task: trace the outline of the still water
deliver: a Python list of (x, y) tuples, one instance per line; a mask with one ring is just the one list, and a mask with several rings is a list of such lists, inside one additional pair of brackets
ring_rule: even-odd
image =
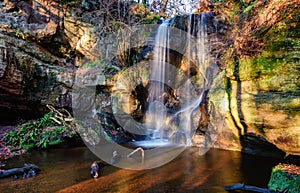
[(32, 178), (15, 180), (12, 178), (0, 179), (0, 193), (10, 192), (36, 192), (40, 193), (45, 192), (63, 192), (67, 193), (72, 192), (76, 193), (101, 192), (119, 192), (123, 193), (130, 192), (194, 192), (213, 193), (226, 192), (223, 188), (226, 184), (241, 183), (262, 187), (266, 187), (269, 179), (272, 167), (276, 165), (280, 161), (269, 158), (256, 157), (235, 152), (215, 149), (212, 149), (203, 155), (199, 155), (199, 149), (195, 147), (188, 148), (183, 152), (174, 160), (163, 166), (149, 170), (135, 171), (110, 167), (103, 168), (101, 172), (101, 177), (95, 180), (90, 178), (89, 173), (89, 169), (92, 162), (99, 159), (85, 147), (77, 147), (69, 149), (51, 149), (43, 151), (35, 151), (25, 155), (11, 159), (7, 164), (6, 168), (21, 167), (25, 163), (33, 163), (39, 165), (41, 170), (38, 176)]

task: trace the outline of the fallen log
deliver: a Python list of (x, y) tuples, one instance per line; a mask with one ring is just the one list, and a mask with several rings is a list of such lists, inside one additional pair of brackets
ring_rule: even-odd
[(226, 186), (223, 188), (227, 191), (241, 190), (257, 192), (262, 193), (278, 193), (277, 191), (273, 191), (269, 189), (256, 187), (257, 186), (252, 186), (239, 183), (237, 183), (235, 184)]
[(38, 166), (34, 164), (23, 164), (25, 165), (21, 168), (15, 168), (7, 170), (4, 170), (0, 171), (0, 178), (4, 178), (9, 176), (22, 175), (23, 175), (23, 178), (26, 178), (35, 176), (40, 169), (39, 166)]

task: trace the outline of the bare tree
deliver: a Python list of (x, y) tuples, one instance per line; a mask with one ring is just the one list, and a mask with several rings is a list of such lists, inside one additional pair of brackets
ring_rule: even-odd
[(162, 16), (166, 13), (167, 5), (169, 1), (170, 0), (162, 0), (160, 7), (159, 15)]
[(198, 7), (199, 5), (199, 0), (188, 0), (190, 1), (184, 0), (150, 0), (148, 3), (149, 9), (155, 13), (163, 17), (169, 17), (186, 13), (191, 13), (193, 9)]

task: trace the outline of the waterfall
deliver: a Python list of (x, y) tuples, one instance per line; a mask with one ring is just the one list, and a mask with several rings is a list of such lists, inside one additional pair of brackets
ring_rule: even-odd
[[(81, 135), (91, 150), (103, 160), (109, 162), (108, 156), (114, 149), (125, 155), (129, 153), (129, 147), (143, 147), (147, 153), (143, 165), (139, 164), (139, 159), (134, 165), (131, 159), (117, 166), (122, 168), (139, 169), (148, 169), (160, 166), (174, 159), (188, 146), (192, 144), (192, 137), (197, 138), (202, 148), (201, 153), (207, 151), (214, 140), (214, 130), (218, 125), (207, 125), (205, 135), (194, 135), (201, 119), (202, 99), (205, 92), (210, 86), (212, 79), (218, 71), (217, 63), (210, 59), (213, 52), (208, 52), (216, 27), (209, 25), (213, 23), (213, 16), (203, 14), (177, 17), (163, 23), (158, 27), (155, 25), (148, 29), (143, 26), (127, 33), (124, 37), (136, 40), (135, 44), (125, 41), (129, 45), (140, 45), (135, 48), (146, 48), (149, 53), (154, 43), (153, 52), (136, 64), (119, 73), (110, 80), (105, 77), (103, 81), (96, 78), (104, 72), (103, 65), (88, 69), (84, 68), (77, 72), (72, 95), (72, 101), (73, 113), (79, 121)], [(110, 104), (96, 91), (102, 89), (96, 86), (107, 86), (111, 96)], [(106, 135), (117, 138), (121, 137), (126, 140), (131, 140), (128, 144), (116, 143), (107, 140)], [(94, 141), (99, 138), (99, 145), (90, 145), (90, 140), (85, 140), (86, 136)], [(111, 117), (109, 106), (112, 107), (113, 116), (110, 121), (105, 121)], [(99, 118), (104, 122), (103, 127), (101, 122), (93, 123)], [(135, 36), (142, 33), (142, 39)], [(151, 37), (156, 31), (155, 40)], [(115, 81), (111, 89), (110, 84)]]
[[(187, 55), (188, 53), (188, 69), (190, 69), (191, 65), (191, 61), (195, 62), (199, 71), (200, 77), (198, 81), (200, 93), (195, 101), (189, 100), (187, 104), (179, 111), (174, 115), (182, 114), (180, 117), (180, 123), (184, 123), (180, 127), (184, 131), (187, 138), (187, 145), (191, 145), (191, 138), (195, 131), (192, 124), (192, 114), (200, 105), (202, 101), (203, 95), (207, 89), (207, 83), (208, 83), (205, 72), (209, 63), (208, 58), (208, 54), (207, 49), (208, 45), (207, 40), (207, 31), (205, 21), (205, 14), (200, 14), (196, 15), (189, 15), (188, 35), (195, 38), (195, 42), (191, 41), (191, 38), (188, 38)], [(190, 73), (188, 70), (188, 75)]]
[(149, 129), (152, 130), (154, 138), (163, 138), (163, 133), (162, 129), (164, 121), (166, 118), (166, 109), (164, 103), (164, 94), (165, 88), (167, 67), (166, 63), (169, 58), (169, 51), (168, 51), (170, 39), (169, 24), (168, 19), (159, 26), (157, 30), (157, 34), (155, 38), (154, 57), (152, 64), (150, 79), (149, 96), (149, 103), (147, 124)]
[[(200, 14), (196, 15), (189, 15), (189, 22), (187, 25), (186, 47), (184, 55), (187, 59), (187, 74), (190, 75), (191, 62), (195, 63), (198, 69), (198, 82), (193, 84), (198, 86), (198, 96), (192, 96), (193, 90), (190, 85), (192, 84), (188, 78), (184, 84), (181, 92), (185, 93), (184, 97), (180, 98), (180, 102), (181, 108), (169, 116), (168, 110), (165, 104), (165, 99), (164, 97), (170, 76), (168, 75), (169, 71), (170, 51), (170, 45), (172, 34), (169, 21), (165, 21), (158, 27), (155, 39), (153, 61), (151, 69), (149, 92), (149, 100), (146, 123), (147, 127), (153, 134), (151, 139), (167, 139), (177, 143), (182, 137), (185, 141), (184, 144), (189, 145), (191, 144), (191, 139), (196, 129), (193, 120), (194, 112), (197, 111), (200, 113), (198, 109), (202, 101), (202, 98), (209, 85), (206, 75), (207, 68), (210, 63), (208, 55), (208, 40), (205, 14)], [(169, 123), (171, 125), (173, 121), (178, 123), (176, 125), (177, 129), (171, 133), (165, 135), (164, 131)], [(170, 121), (166, 123), (166, 120), (172, 120)], [(176, 79), (175, 74), (173, 79)]]
[[(205, 18), (206, 20), (205, 14), (201, 14), (197, 15), (189, 15), (189, 22), (187, 26), (186, 40), (185, 41), (186, 47), (183, 56), (187, 58), (187, 74), (189, 75), (192, 61), (196, 65), (199, 71), (199, 82), (192, 84), (188, 77), (184, 84), (186, 85), (184, 91), (184, 97), (180, 98), (180, 108), (171, 114), (168, 111), (168, 107), (166, 107), (166, 91), (171, 78), (176, 79), (176, 74), (172, 77), (169, 76), (170, 60), (170, 46), (171, 38), (173, 38), (170, 24), (168, 20), (164, 22), (158, 27), (155, 39), (153, 61), (151, 69), (148, 103), (148, 110), (146, 114), (146, 122), (147, 128), (152, 134), (152, 139), (160, 139), (171, 140), (176, 143), (184, 139), (184, 145), (191, 145), (191, 139), (196, 129), (193, 120), (193, 113), (197, 111), (202, 101), (202, 97), (205, 91), (207, 90), (208, 82), (206, 75), (207, 68), (210, 63), (208, 58), (207, 43), (207, 32)], [(174, 122), (176, 122), (176, 130), (173, 129), (170, 133), (166, 134), (167, 127)], [(192, 94), (194, 91), (191, 87), (191, 85), (197, 85), (198, 96)]]
[(209, 82), (206, 76), (205, 70), (209, 67), (207, 66), (211, 64), (210, 63), (208, 59), (208, 49), (207, 51), (208, 44), (207, 40), (208, 40), (207, 32), (207, 28), (205, 24), (206, 15), (204, 14), (198, 14), (200, 15), (196, 15), (198, 20), (195, 32), (196, 39), (197, 43), (196, 41), (195, 51), (196, 61), (198, 65), (200, 72), (202, 75), (204, 79), (204, 82), (202, 83), (204, 86), (208, 86)]

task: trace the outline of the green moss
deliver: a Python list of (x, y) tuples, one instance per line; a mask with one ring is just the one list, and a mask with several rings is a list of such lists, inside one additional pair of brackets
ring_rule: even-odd
[(60, 3), (64, 5), (67, 5), (69, 7), (79, 7), (80, 3), (78, 1), (74, 0), (61, 0)]
[(105, 61), (103, 60), (98, 60), (89, 62), (83, 64), (82, 67), (88, 68), (92, 68), (103, 63)]
[[(299, 66), (300, 41), (299, 24), (296, 13), (290, 13), (289, 17), (285, 17), (280, 20), (272, 26), (262, 25), (260, 29), (258, 29), (254, 35), (258, 37), (263, 42), (264, 46), (263, 51), (256, 55), (250, 57), (244, 56), (239, 57), (239, 70), (238, 74), (240, 79), (243, 80), (268, 79), (272, 81), (271, 77), (277, 78), (277, 82), (270, 82), (266, 81), (262, 84), (274, 84), (275, 90), (278, 87), (283, 86), (278, 84), (278, 82), (286, 82), (285, 76), (291, 77), (289, 81), (294, 80), (299, 73)], [(248, 13), (254, 8), (254, 4), (250, 4), (244, 9), (243, 13)], [(235, 65), (229, 65), (228, 67), (234, 69)], [(291, 89), (296, 88), (293, 85)], [(228, 62), (230, 64), (233, 62)], [(284, 75), (281, 77), (279, 76)]]
[(160, 16), (156, 15), (152, 13), (151, 13), (147, 15), (146, 18), (143, 19), (143, 22), (146, 24), (154, 24), (152, 23), (156, 22), (160, 21)]
[(264, 52), (262, 53), (256, 57), (248, 58), (250, 57), (244, 57), (239, 59), (240, 66), (239, 67), (239, 75), (241, 80), (251, 80), (262, 77), (263, 76), (272, 76), (279, 73), (280, 68), (279, 67), (285, 63), (285, 60), (281, 58), (276, 58), (276, 56), (269, 52)]
[(209, 95), (210, 102), (214, 104), (214, 106), (216, 109), (217, 110), (223, 114), (224, 114), (228, 107), (227, 100), (230, 95), (231, 90), (230, 85), (229, 78), (225, 79), (225, 71), (223, 71), (214, 79), (210, 90)]
[(252, 4), (248, 6), (244, 9), (243, 13), (248, 14), (250, 11), (251, 13), (251, 11), (254, 7), (254, 5)]
[(271, 178), (268, 184), (269, 189), (276, 191), (282, 191), (286, 189), (288, 189), (288, 192), (291, 193), (299, 193), (300, 191), (300, 176), (298, 175), (292, 175), (285, 172), (281, 169), (277, 169), (276, 166), (272, 171)]

